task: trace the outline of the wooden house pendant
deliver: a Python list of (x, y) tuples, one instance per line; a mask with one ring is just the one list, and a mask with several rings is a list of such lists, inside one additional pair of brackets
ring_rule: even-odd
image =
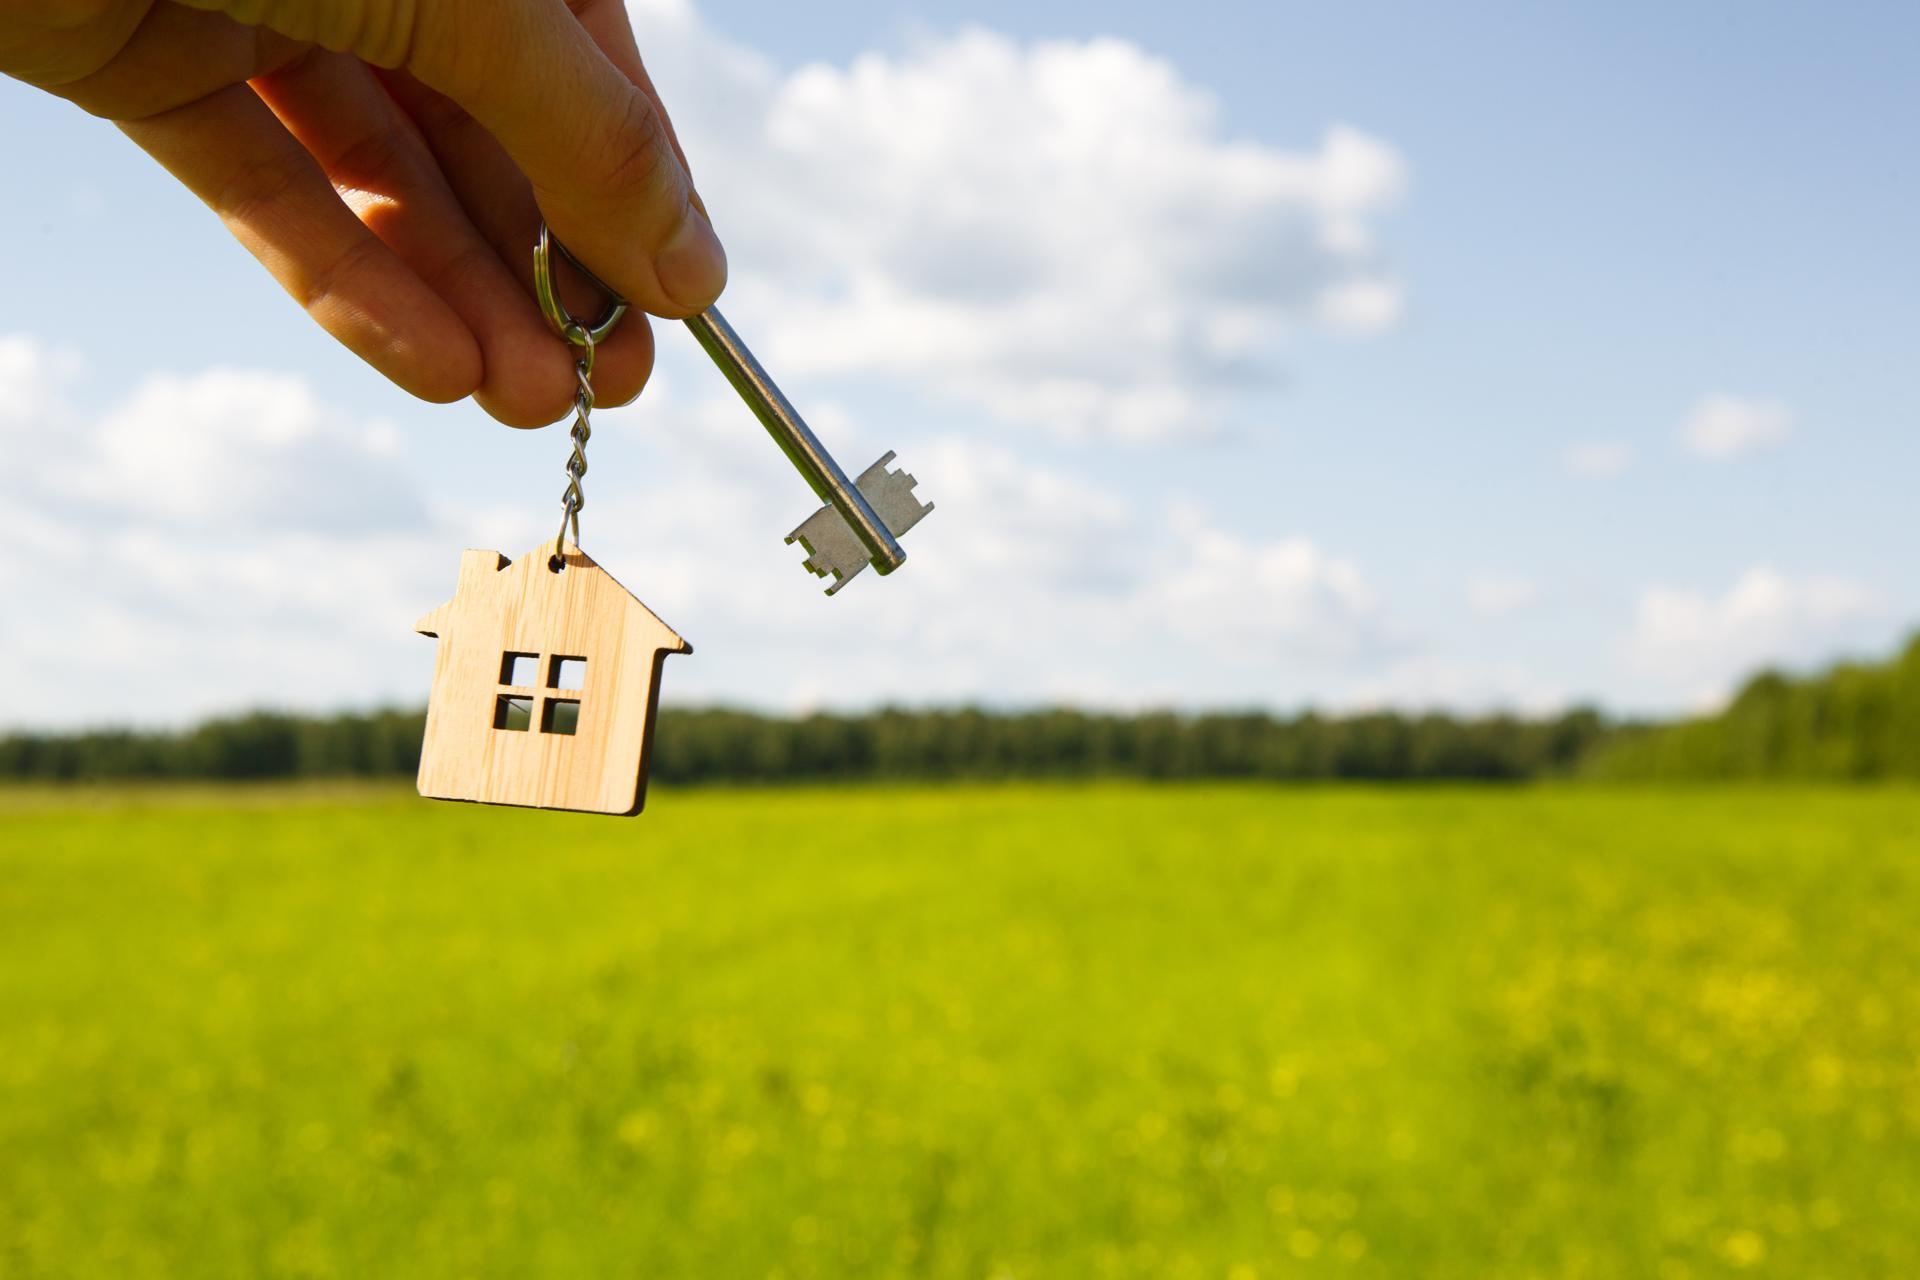
[(573, 543), (550, 542), (512, 562), (496, 551), (465, 551), (454, 599), (417, 621), (415, 630), (439, 641), (418, 780), (420, 794), (430, 798), (620, 815), (637, 815), (643, 806), (661, 672), (666, 655), (691, 653), (691, 646)]

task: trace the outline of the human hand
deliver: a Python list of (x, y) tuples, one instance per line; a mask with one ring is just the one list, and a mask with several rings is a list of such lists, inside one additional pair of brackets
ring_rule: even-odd
[[(546, 325), (531, 296), (532, 252), (543, 215), (559, 240), (639, 309), (682, 318), (710, 306), (724, 288), (727, 266), (663, 106), (642, 64), (622, 0), (8, 0), (0, 9), (0, 70), (112, 121), (201, 198), (323, 328), (406, 391), (442, 403), (471, 395), (494, 417), (513, 426), (538, 426), (563, 416), (574, 392), (573, 357)], [(602, 403), (620, 404), (638, 395), (653, 365), (649, 327), (635, 314), (597, 352), (595, 383)], [(591, 294), (578, 294), (577, 313), (598, 310)]]

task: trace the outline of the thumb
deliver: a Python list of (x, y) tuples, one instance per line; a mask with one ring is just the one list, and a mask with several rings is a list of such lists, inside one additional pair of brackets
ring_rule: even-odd
[(717, 299), (727, 282), (727, 258), (676, 148), (670, 127), (656, 102), (614, 64), (561, 0), (423, 0), (406, 69), (456, 102), (497, 138), (528, 178), (553, 233), (593, 271), (630, 301), (656, 314), (677, 318), (703, 311)]

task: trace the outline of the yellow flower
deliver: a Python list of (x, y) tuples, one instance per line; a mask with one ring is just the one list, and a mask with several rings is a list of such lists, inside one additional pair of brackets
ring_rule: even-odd
[(1722, 1254), (1732, 1266), (1744, 1268), (1756, 1265), (1765, 1260), (1767, 1248), (1763, 1237), (1751, 1230), (1742, 1230), (1730, 1234), (1722, 1244)]
[(622, 1143), (636, 1149), (645, 1145), (651, 1138), (654, 1128), (654, 1119), (651, 1113), (646, 1111), (636, 1111), (630, 1113), (621, 1120), (617, 1129), (617, 1136)]

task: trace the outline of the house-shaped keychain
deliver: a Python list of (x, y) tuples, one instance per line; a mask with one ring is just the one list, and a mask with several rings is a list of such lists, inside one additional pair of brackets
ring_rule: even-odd
[(661, 670), (667, 654), (691, 652), (692, 647), (584, 553), (569, 543), (560, 556), (551, 542), (511, 563), (497, 551), (465, 551), (455, 598), (419, 620), (414, 629), (439, 641), (418, 781), (420, 794), (430, 798), (624, 815), (637, 814), (643, 806)]

